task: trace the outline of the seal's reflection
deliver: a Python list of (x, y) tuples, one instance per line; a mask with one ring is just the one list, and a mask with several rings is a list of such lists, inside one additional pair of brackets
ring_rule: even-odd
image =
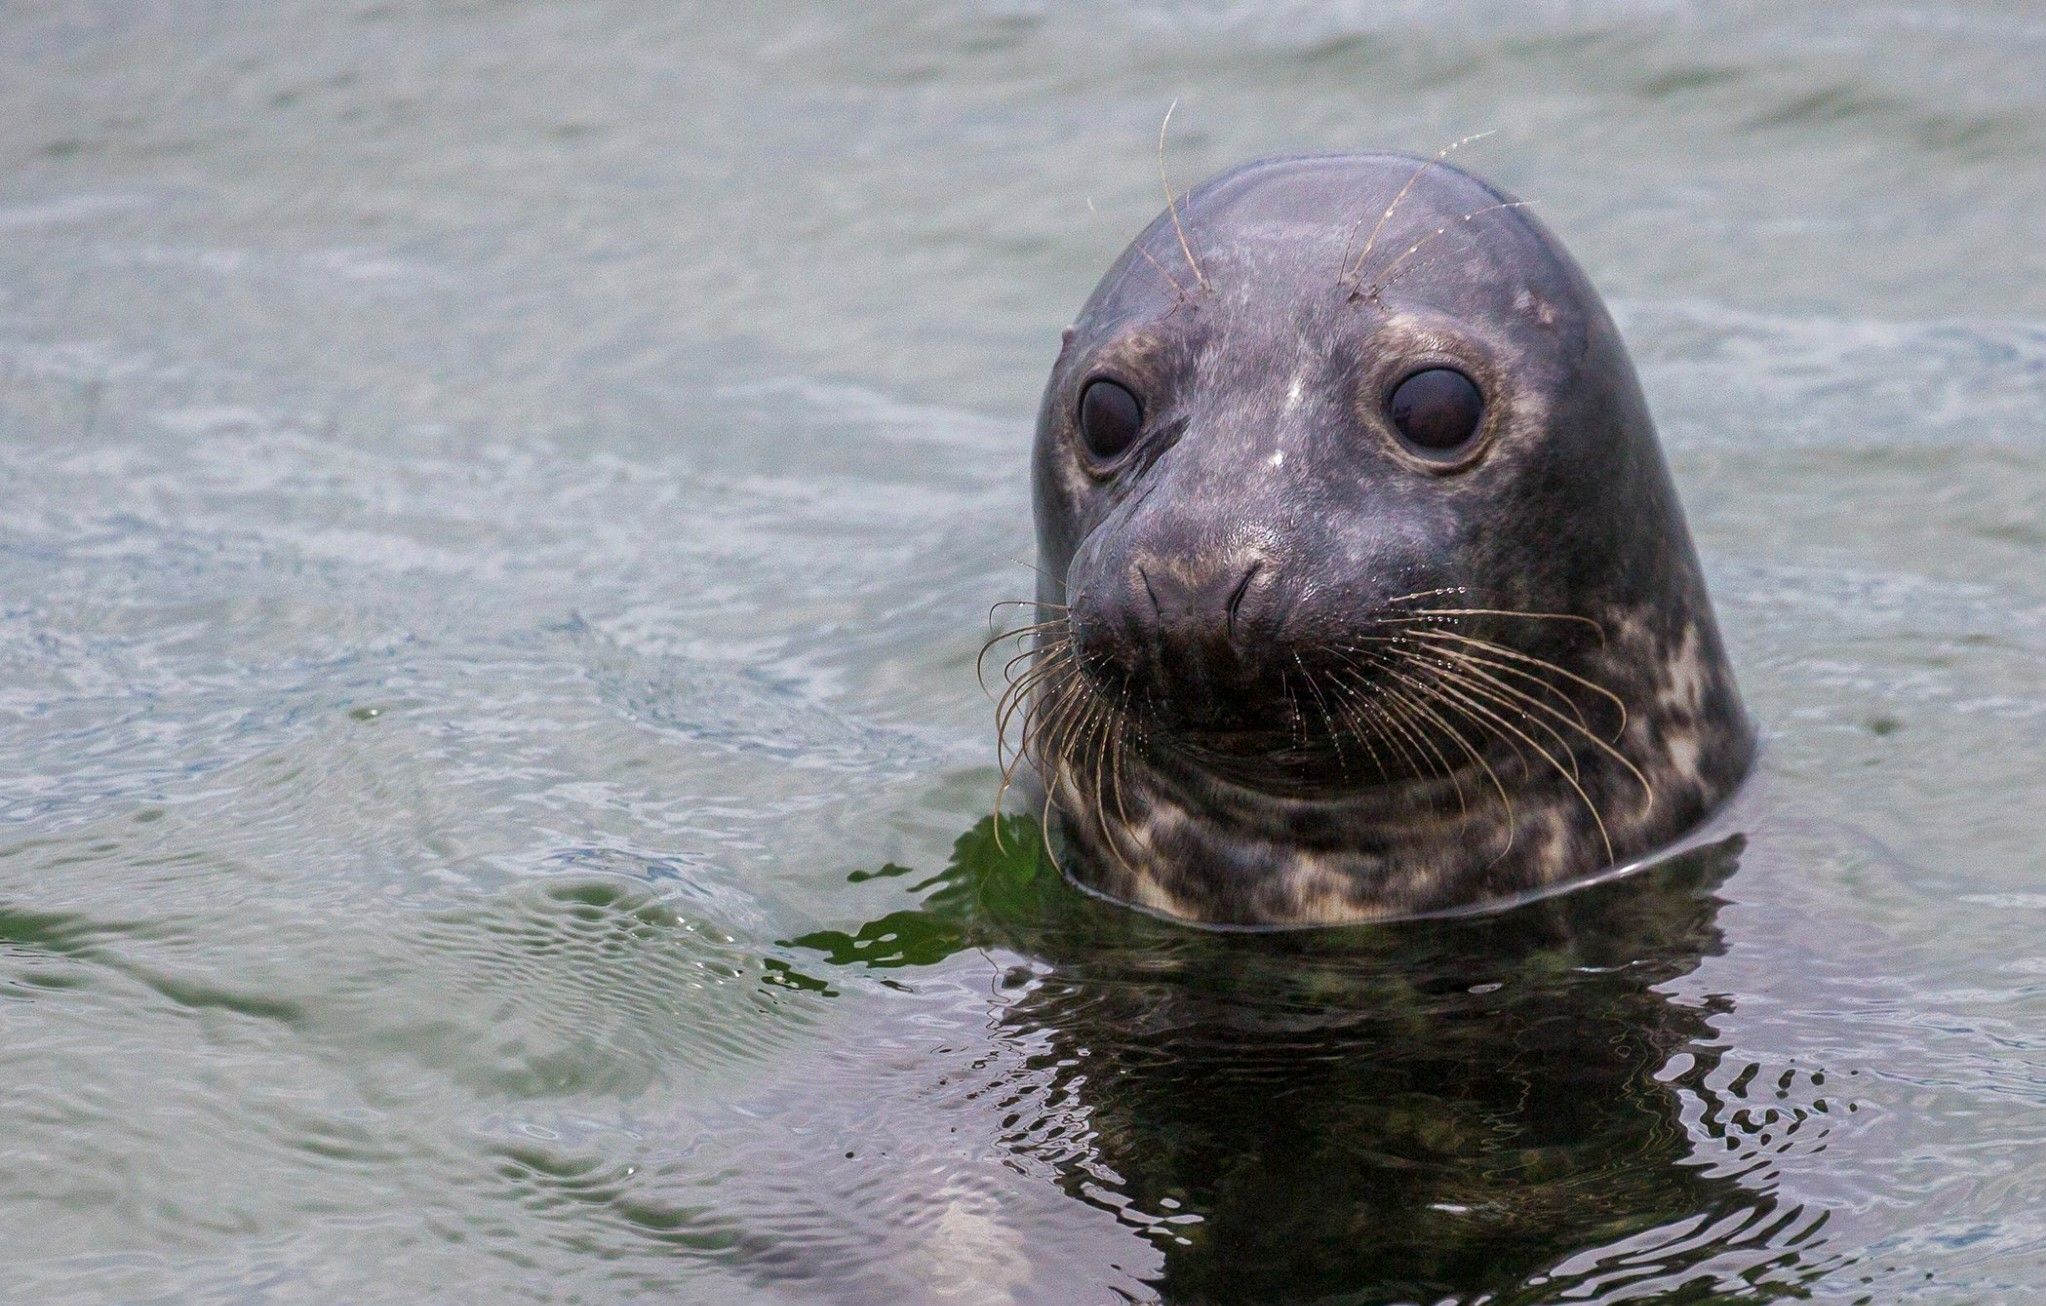
[(1080, 897), (1035, 858), (1031, 832), (1019, 821), (999, 848), (987, 824), (961, 838), (952, 869), (929, 882), (925, 908), (876, 921), (855, 934), (818, 934), (796, 941), (851, 964), (916, 964), (962, 946), (1005, 947), (1037, 961), (1006, 1018), (1043, 1033), (1052, 1090), (1008, 1122), (1008, 1145), (1053, 1161), (1072, 1195), (1113, 1209), (1164, 1249), (1163, 1296), (1182, 1301), (1425, 1300), (1479, 1294), (1548, 1296), (1585, 1277), (1671, 1277), (1715, 1250), (1708, 1239), (1678, 1235), (1680, 1224), (1767, 1205), (1767, 1198), (1700, 1164), (1680, 1115), (1679, 1078), (1696, 1089), (1710, 1060), (1708, 1010), (1673, 1001), (1657, 988), (1721, 949), (1715, 890), (1738, 861), (1738, 838), (1691, 852), (1627, 878), (1485, 917), (1304, 933), (1220, 935), (1178, 928)]

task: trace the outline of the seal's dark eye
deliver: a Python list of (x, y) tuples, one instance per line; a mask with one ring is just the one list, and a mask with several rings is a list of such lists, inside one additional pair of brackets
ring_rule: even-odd
[(1468, 443), (1476, 434), (1483, 411), (1483, 399), (1475, 384), (1461, 372), (1446, 368), (1434, 368), (1412, 374), (1399, 383), (1390, 396), (1389, 409), (1392, 422), (1403, 438), (1420, 452), (1434, 456), (1453, 452)]
[(1088, 384), (1082, 394), (1079, 409), (1079, 425), (1084, 444), (1097, 459), (1107, 460), (1116, 457), (1134, 443), (1140, 431), (1143, 417), (1140, 401), (1129, 389), (1114, 381), (1098, 379)]

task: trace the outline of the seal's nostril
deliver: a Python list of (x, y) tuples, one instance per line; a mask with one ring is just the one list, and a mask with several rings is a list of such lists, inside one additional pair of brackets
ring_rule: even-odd
[(1253, 563), (1247, 570), (1228, 599), (1226, 611), (1226, 624), (1229, 637), (1233, 643), (1238, 637), (1237, 626), (1240, 608), (1252, 582), (1264, 565), (1261, 560)]
[(1142, 564), (1137, 564), (1135, 568), (1141, 583), (1150, 603), (1154, 616), (1162, 616), (1162, 609), (1159, 603), (1156, 593)]

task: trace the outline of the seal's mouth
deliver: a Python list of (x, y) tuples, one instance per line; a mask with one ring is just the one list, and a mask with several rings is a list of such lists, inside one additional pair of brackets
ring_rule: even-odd
[(1061, 767), (1072, 773), (1103, 774), (1110, 784), (1135, 761), (1198, 784), (1202, 778), (1291, 797), (1331, 796), (1391, 785), (1454, 768), (1468, 758), (1438, 761), (1439, 750), (1419, 743), (1406, 710), (1395, 701), (1402, 687), (1361, 656), (1304, 647), (1287, 655), (1288, 671), (1241, 675), (1225, 687), (1190, 676), (1177, 682), (1195, 691), (1176, 695), (1155, 680), (1137, 680), (1115, 665), (1090, 661), (1055, 629), (1045, 632), (1032, 665), (1012, 690), (1007, 716), (1023, 723), (1020, 745), (1041, 775)]
[[(1095, 695), (1126, 705), (1122, 716), (1140, 736), (1145, 756), (1176, 771), (1202, 770), (1245, 787), (1297, 793), (1320, 789), (1357, 789), (1408, 780), (1430, 767), (1406, 736), (1414, 733), (1399, 695), (1417, 680), (1362, 641), (1355, 647), (1287, 645), (1255, 663), (1236, 662), (1228, 678), (1191, 672), (1133, 679), (1117, 667), (1084, 665), (1082, 669)], [(1359, 641), (1373, 638), (1360, 630)]]
[[(1516, 778), (1549, 771), (1597, 810), (1579, 777), (1599, 753), (1646, 789), (1648, 781), (1617, 748), (1629, 718), (1622, 699), (1586, 674), (1597, 662), (1563, 651), (1572, 641), (1604, 641), (1603, 627), (1586, 616), (1479, 608), (1459, 588), (1407, 596), (1365, 627), (1311, 647), (1286, 645), (1229, 681), (1196, 674), (1148, 680), (1108, 659), (1089, 658), (1059, 605), (1037, 602), (1049, 619), (989, 641), (986, 651), (1019, 634), (1031, 642), (1004, 667), (1009, 681), (996, 710), (1004, 747), (1003, 787), (1026, 760), (1049, 785), (1077, 794), (1104, 827), (1125, 818), (1141, 770), (1180, 786), (1217, 782), (1294, 797), (1341, 797), (1404, 784), (1452, 789), (1461, 802), (1488, 788), (1505, 803)], [(1552, 638), (1517, 640), (1500, 627), (1537, 628)]]
[(1284, 718), (1275, 724), (1208, 728), (1173, 728), (1150, 733), (1146, 758), (1175, 770), (1190, 768), (1241, 787), (1297, 796), (1337, 793), (1397, 783), (1416, 777), (1418, 770), (1402, 764), (1392, 750), (1363, 748), (1357, 741), (1307, 714), (1290, 718), (1291, 704), (1281, 702), (1274, 710)]
[(1180, 736), (1190, 750), (1222, 757), (1274, 757), (1300, 750), (1300, 742), (1294, 731), (1252, 727), (1240, 728), (1199, 729), (1183, 732)]

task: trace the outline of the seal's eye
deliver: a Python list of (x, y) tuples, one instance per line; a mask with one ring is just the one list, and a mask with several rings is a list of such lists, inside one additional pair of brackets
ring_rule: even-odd
[(1389, 411), (1393, 424), (1405, 440), (1426, 456), (1452, 453), (1468, 443), (1477, 433), (1483, 412), (1483, 399), (1475, 384), (1461, 372), (1446, 368), (1433, 368), (1412, 374), (1399, 383), (1390, 396)]
[(1140, 401), (1129, 389), (1112, 380), (1098, 379), (1088, 384), (1082, 394), (1079, 407), (1079, 424), (1082, 437), (1090, 454), (1101, 460), (1114, 459), (1133, 444), (1141, 429), (1143, 413)]

